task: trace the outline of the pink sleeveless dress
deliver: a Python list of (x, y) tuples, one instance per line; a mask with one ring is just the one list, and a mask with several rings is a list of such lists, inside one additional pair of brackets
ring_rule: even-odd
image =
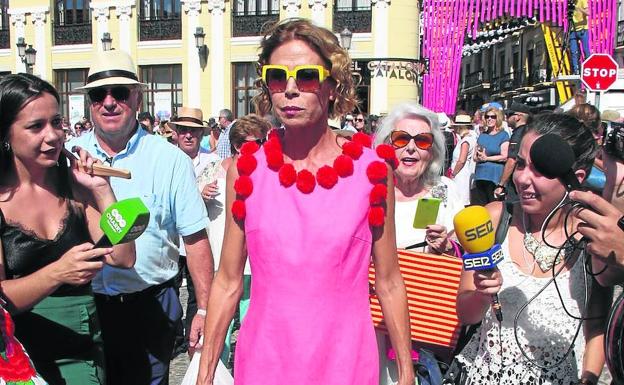
[(368, 268), (371, 256), (372, 233), (368, 220), (370, 184), (366, 174), (366, 167), (379, 157), (366, 147), (361, 157), (354, 161), (354, 174), (342, 179), (330, 190), (317, 185), (312, 193), (304, 194), (294, 185), (287, 188), (281, 185), (276, 172), (268, 168), (264, 151), (260, 150), (254, 154), (258, 164), (252, 174), (253, 192), (246, 200), (245, 233), (253, 278), (250, 307), (238, 338), (235, 363), (235, 385), (377, 385), (379, 377), (377, 348), (369, 306)]

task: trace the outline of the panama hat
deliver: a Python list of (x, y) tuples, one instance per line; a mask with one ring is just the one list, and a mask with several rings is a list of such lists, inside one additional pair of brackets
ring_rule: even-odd
[(455, 126), (471, 125), (472, 124), (472, 120), (470, 116), (465, 114), (460, 114), (455, 117), (454, 122), (450, 125)]
[(203, 120), (203, 115), (201, 109), (195, 108), (185, 107), (181, 107), (178, 111), (177, 117), (171, 120), (170, 124), (177, 126), (194, 127), (199, 128), (203, 128), (207, 127), (206, 123)]
[(94, 56), (89, 71), (86, 85), (76, 89), (87, 90), (103, 86), (116, 85), (137, 85), (145, 88), (147, 85), (139, 82), (136, 72), (136, 68), (131, 57), (125, 52), (121, 50), (98, 51)]

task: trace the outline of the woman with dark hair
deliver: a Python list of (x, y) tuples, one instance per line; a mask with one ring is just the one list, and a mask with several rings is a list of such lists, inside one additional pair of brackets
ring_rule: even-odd
[[(566, 115), (548, 114), (538, 117), (528, 125), (520, 146), (513, 178), (520, 201), (512, 205), (494, 202), (486, 206), (500, 237), (504, 236), (501, 249), (504, 256), (497, 269), (486, 271), (463, 271), (457, 298), (457, 314), (464, 324), (482, 323), (478, 331), (458, 356), (458, 360), (466, 366), (468, 384), (596, 384), (604, 364), (603, 342), (605, 322), (611, 299), (611, 291), (600, 286), (585, 268), (587, 255), (576, 246), (580, 238), (568, 239), (579, 223), (572, 216), (567, 220), (569, 206), (561, 207), (567, 196), (566, 188), (559, 179), (550, 179), (540, 174), (533, 163), (530, 151), (536, 140), (546, 134), (556, 134), (573, 148), (576, 160), (571, 168), (580, 183), (590, 170), (597, 147), (590, 131), (576, 119)], [(502, 306), (503, 322), (498, 322), (491, 310), (492, 295), (497, 293)], [(582, 325), (577, 317), (584, 317)]]
[(262, 115), (272, 111), (286, 129), (272, 131), (261, 148), (255, 141), (243, 144), (235, 166), (228, 169), (225, 232), (219, 270), (210, 293), (198, 384), (211, 384), (226, 332), (243, 288), (243, 269), (248, 254), (253, 278), (250, 307), (237, 341), (234, 379), (237, 385), (295, 384), (300, 385), (377, 385), (379, 377), (377, 346), (370, 312), (368, 272), (371, 256), (377, 270), (375, 288), (382, 304), (384, 316), (397, 357), (400, 385), (413, 385), (414, 377), (410, 349), (406, 291), (398, 266), (394, 227), (394, 189), (392, 171), (383, 159), (396, 164), (394, 150), (387, 145), (374, 152), (368, 135), (355, 133), (352, 141), (337, 136), (328, 125), (328, 120), (352, 111), (357, 103), (350, 67), (351, 60), (332, 32), (303, 19), (287, 19), (274, 25), (262, 39), (259, 61), (262, 89), (257, 100), (257, 112)]
[[(597, 143), (601, 145), (604, 129), (601, 119), (601, 113), (595, 106), (585, 103), (576, 105), (569, 110), (568, 114), (575, 117), (588, 127)], [(599, 150), (594, 161), (590, 174), (585, 181), (584, 185), (594, 192), (601, 194), (606, 182), (605, 169), (603, 162), (602, 151)]]
[(67, 160), (63, 153), (64, 137), (59, 110), (59, 95), (50, 84), (32, 75), (18, 74), (5, 76), (0, 81), (0, 183), (0, 237), (4, 253), (0, 273), (0, 289), (9, 309), (14, 315), (16, 336), (22, 342), (32, 359), (36, 369), (49, 384), (104, 384), (104, 360), (102, 340), (90, 281), (104, 264), (129, 267), (134, 265), (134, 243), (109, 248), (94, 248), (92, 241), (104, 235), (98, 226), (99, 212), (115, 202), (115, 197), (106, 179), (92, 175), (93, 159), (81, 150), (81, 171), (76, 161), (72, 160), (73, 168), (67, 168)]

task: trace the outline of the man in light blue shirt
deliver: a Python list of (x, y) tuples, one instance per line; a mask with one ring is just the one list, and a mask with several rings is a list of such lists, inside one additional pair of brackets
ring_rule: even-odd
[(68, 147), (78, 146), (84, 148), (95, 157), (116, 167), (130, 170), (132, 179), (110, 178), (111, 185), (118, 199), (140, 197), (151, 212), (147, 230), (135, 241), (137, 258), (135, 266), (129, 270), (105, 266), (92, 282), (100, 317), (107, 365), (107, 383), (113, 385), (163, 385), (168, 383), (169, 362), (172, 354), (176, 325), (181, 319), (181, 306), (173, 286), (173, 279), (178, 272), (178, 245), (180, 235), (186, 249), (189, 269), (194, 281), (199, 311), (193, 319), (189, 339), (191, 349), (198, 348), (199, 337), (203, 334), (205, 311), (214, 268), (206, 231), (207, 215), (203, 201), (196, 186), (192, 162), (181, 150), (141, 129), (136, 119), (136, 112), (141, 105), (143, 84), (139, 83), (133, 61), (123, 50), (97, 52), (89, 72), (87, 84), (82, 88), (87, 91), (94, 131), (69, 142)]

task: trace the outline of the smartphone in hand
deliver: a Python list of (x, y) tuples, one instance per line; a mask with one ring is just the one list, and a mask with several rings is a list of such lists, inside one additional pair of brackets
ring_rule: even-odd
[(418, 201), (418, 205), (416, 211), (413, 223), (413, 227), (417, 229), (423, 229), (430, 225), (435, 224), (437, 219), (441, 199), (435, 198), (420, 198)]

